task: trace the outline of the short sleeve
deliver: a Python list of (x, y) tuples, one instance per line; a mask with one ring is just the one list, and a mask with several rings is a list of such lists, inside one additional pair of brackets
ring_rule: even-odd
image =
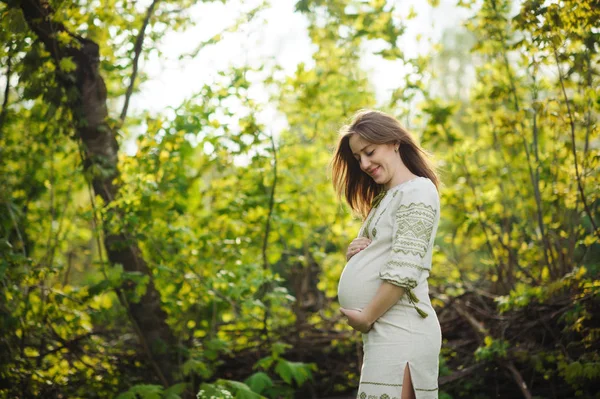
[(431, 252), (439, 215), (439, 199), (435, 186), (428, 180), (426, 184), (412, 184), (398, 196), (399, 200), (395, 203), (391, 213), (392, 217), (392, 245), (389, 257), (380, 270), (380, 278), (409, 291), (416, 287), (421, 280), (423, 273), (431, 269)]

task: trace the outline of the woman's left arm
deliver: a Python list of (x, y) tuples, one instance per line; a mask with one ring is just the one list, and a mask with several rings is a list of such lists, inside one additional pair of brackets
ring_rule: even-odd
[(405, 292), (405, 289), (386, 281), (383, 281), (373, 298), (365, 308), (361, 311), (341, 308), (340, 310), (348, 319), (348, 323), (351, 327), (360, 332), (365, 333), (369, 331), (375, 321), (389, 310), (392, 306), (398, 302)]
[[(381, 269), (379, 275), (382, 280), (381, 284), (372, 300), (361, 310), (351, 310), (341, 309), (342, 313), (348, 317), (348, 324), (356, 330), (365, 333), (370, 330), (374, 322), (398, 302), (404, 294), (409, 295), (409, 301), (414, 305), (418, 300), (411, 291), (417, 286), (423, 273), (430, 270), (431, 266), (425, 263), (428, 250), (432, 247), (437, 229), (437, 221), (439, 217), (439, 202), (437, 190), (430, 182), (428, 187), (414, 184), (402, 193), (393, 215), (392, 238), (392, 244), (390, 256)], [(427, 314), (414, 306), (421, 317), (427, 317)]]

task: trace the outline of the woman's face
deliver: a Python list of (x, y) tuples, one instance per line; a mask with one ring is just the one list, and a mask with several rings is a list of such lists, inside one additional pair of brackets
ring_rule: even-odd
[(371, 177), (376, 183), (385, 185), (388, 189), (391, 184), (394, 176), (400, 168), (402, 163), (398, 153), (395, 150), (398, 144), (375, 144), (365, 140), (357, 134), (352, 134), (349, 139), (350, 148), (361, 169)]

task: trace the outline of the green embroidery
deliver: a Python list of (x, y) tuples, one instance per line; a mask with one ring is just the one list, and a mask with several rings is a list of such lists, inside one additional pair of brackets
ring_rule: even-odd
[[(367, 384), (383, 386), (402, 387), (402, 384), (390, 384), (371, 382), (363, 382), (360, 384)], [(367, 395), (364, 391), (359, 394), (358, 399), (366, 399), (375, 398), (377, 399), (376, 395)], [(438, 387), (429, 389), (421, 388), (412, 388), (416, 391), (433, 392), (439, 389)], [(399, 399), (395, 396), (391, 398), (386, 392), (377, 398), (379, 399)]]
[(387, 190), (383, 190), (373, 199), (372, 204), (372, 209), (371, 214), (366, 223), (363, 236), (371, 239), (371, 238), (371, 234), (374, 239), (375, 238), (377, 231), (375, 227), (381, 218), (381, 217), (387, 208), (385, 208), (380, 213), (371, 232), (370, 236), (369, 231), (371, 223), (376, 215), (376, 210), (381, 202), (385, 197), (388, 191)]
[(376, 382), (360, 382), (361, 385), (368, 385), (385, 386), (396, 387), (400, 387), (403, 385), (401, 384), (391, 384)]
[[(364, 392), (361, 392), (359, 396), (360, 399), (390, 399), (389, 395), (385, 394), (381, 395), (383, 396), (372, 395), (368, 395)], [(391, 399), (400, 399), (396, 397), (395, 397)]]
[(369, 234), (369, 227), (372, 220), (376, 212), (375, 207), (372, 211), (372, 213), (368, 219), (366, 223), (365, 229), (363, 231), (363, 236), (369, 238), (369, 239), (371, 238)]
[(383, 189), (379, 194), (374, 197), (371, 203), (371, 207), (374, 208), (376, 208), (383, 199), (387, 193), (387, 190)]
[[(379, 205), (385, 197), (389, 191), (384, 190), (375, 197), (372, 202), (372, 211), (366, 222), (365, 227), (361, 236), (371, 239), (371, 237), (375, 238), (377, 233), (376, 226), (387, 209), (387, 206), (380, 212), (378, 217), (374, 224), (373, 228), (370, 232), (369, 230), (375, 216), (376, 210)], [(392, 193), (392, 199), (395, 198), (399, 191), (395, 189)]]
[[(396, 213), (396, 232), (393, 238), (392, 250), (396, 253), (401, 253), (407, 255), (412, 255), (424, 258), (427, 253), (437, 215), (437, 210), (432, 206), (421, 203), (411, 203), (407, 205), (401, 204)], [(413, 278), (392, 276), (389, 271), (384, 271), (383, 275), (388, 277), (394, 284), (405, 288), (408, 300), (422, 318), (426, 318), (428, 314), (416, 305), (419, 301), (412, 291), (417, 286), (418, 282)], [(397, 260), (390, 260), (385, 267), (394, 266), (409, 267), (421, 270), (429, 270), (416, 263), (407, 261)]]
[[(379, 215), (375, 223), (375, 226), (379, 223), (379, 221), (383, 215), (386, 211), (387, 209), (387, 205)], [(398, 191), (397, 190), (392, 193), (392, 200), (397, 195)], [(374, 227), (372, 233), (373, 233), (373, 237), (375, 237), (377, 231), (375, 227)], [(389, 203), (388, 204), (389, 206)]]
[(397, 253), (410, 254), (425, 258), (433, 230), (437, 212), (432, 206), (421, 203), (412, 203), (408, 205), (401, 205), (396, 213), (396, 220), (397, 228), (392, 247), (393, 251)]
[[(402, 387), (402, 384), (392, 384), (377, 382), (371, 382), (365, 381), (360, 383), (360, 385), (372, 385), (379, 386), (398, 387)], [(371, 395), (367, 395), (364, 391), (359, 394), (359, 399), (368, 399), (372, 397), (377, 398), (377, 396)], [(424, 391), (428, 392), (437, 391), (438, 387), (429, 389), (423, 388), (415, 388), (413, 387), (415, 391)], [(390, 399), (391, 396), (385, 393), (378, 397), (381, 399)], [(397, 397), (393, 397), (392, 399), (398, 399)]]
[(414, 288), (418, 285), (417, 281), (409, 277), (392, 276), (389, 274), (384, 272), (380, 274), (380, 278), (381, 278), (395, 285), (409, 290)]
[(386, 272), (379, 273), (381, 278), (393, 284), (401, 287), (406, 290), (406, 295), (408, 300), (413, 306), (419, 315), (423, 318), (429, 317), (427, 313), (415, 305), (420, 302), (412, 290), (418, 285), (417, 281), (409, 277), (405, 277), (393, 276)]
[(394, 266), (407, 267), (414, 268), (423, 271), (427, 270), (427, 271), (431, 270), (415, 263), (406, 261), (398, 260), (391, 260), (386, 263), (386, 267)]

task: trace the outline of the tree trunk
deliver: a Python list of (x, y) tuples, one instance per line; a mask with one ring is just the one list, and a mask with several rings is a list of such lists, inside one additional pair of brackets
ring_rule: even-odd
[[(107, 122), (107, 95), (105, 83), (99, 72), (99, 47), (95, 42), (69, 33), (65, 26), (52, 20), (53, 11), (46, 0), (22, 0), (19, 5), (29, 26), (52, 55), (58, 67), (60, 60), (70, 56), (77, 67), (74, 75), (75, 79), (68, 79), (64, 72), (57, 72), (57, 81), (68, 92), (75, 90), (76, 95), (67, 102), (76, 124), (76, 132), (84, 147), (84, 163), (86, 171), (93, 166), (92, 186), (95, 194), (101, 196), (106, 207), (116, 198), (119, 188), (117, 181), (119, 176), (118, 163), (118, 144), (115, 131), (111, 129)], [(123, 295), (119, 295), (127, 309), (134, 328), (149, 359), (151, 368), (163, 384), (170, 384), (173, 380), (171, 374), (177, 367), (175, 352), (176, 340), (172, 331), (166, 322), (167, 315), (161, 307), (160, 296), (153, 283), (152, 276), (136, 245), (123, 233), (116, 234), (104, 229), (104, 243), (109, 261), (113, 264), (121, 264), (125, 271), (142, 273), (150, 278), (145, 294), (138, 303), (128, 302)], [(66, 46), (56, 39), (59, 32), (66, 32), (81, 46)], [(135, 285), (130, 280), (121, 288), (125, 292), (131, 291)], [(108, 212), (120, 212), (113, 209)]]

